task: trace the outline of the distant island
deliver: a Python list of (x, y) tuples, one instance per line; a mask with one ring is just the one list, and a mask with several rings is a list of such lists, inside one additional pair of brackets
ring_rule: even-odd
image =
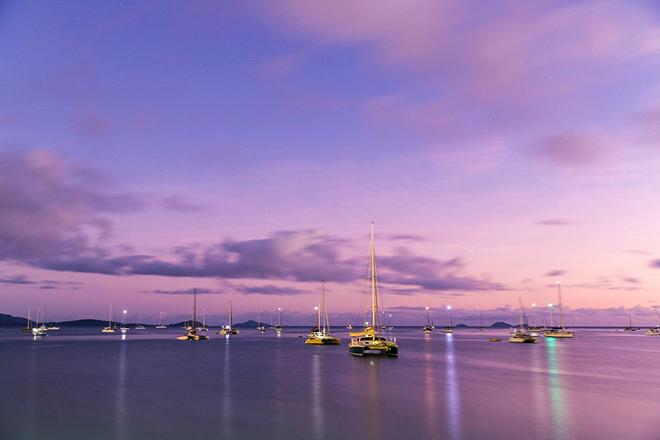
[(499, 321), (494, 323), (489, 327), (492, 328), (511, 328), (514, 327), (510, 324), (505, 322)]
[[(102, 328), (108, 325), (108, 320), (90, 319), (77, 319), (79, 320), (61, 321), (57, 322), (59, 326), (64, 327), (84, 328), (85, 327), (95, 327)], [(27, 319), (23, 317), (18, 317), (7, 314), (0, 313), (0, 327), (25, 327), (27, 323)], [(245, 322), (234, 324), (234, 327), (243, 328), (256, 328), (258, 324), (256, 320), (249, 320)], [(190, 321), (172, 323), (168, 323), (167, 325), (174, 328), (181, 327), (190, 323)], [(128, 327), (134, 327), (138, 323), (124, 323)], [(114, 320), (113, 324), (115, 327), (119, 327), (121, 323)], [(155, 324), (141, 324), (147, 327), (155, 327)], [(30, 320), (30, 325), (35, 326), (35, 321)], [(202, 326), (202, 322), (197, 322), (197, 326)], [(220, 324), (216, 325), (212, 327), (220, 327)]]

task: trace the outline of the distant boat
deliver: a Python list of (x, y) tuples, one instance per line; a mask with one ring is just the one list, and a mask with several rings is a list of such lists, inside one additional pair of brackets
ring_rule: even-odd
[(278, 307), (278, 323), (274, 326), (274, 330), (279, 333), (282, 332), (283, 327), (282, 326), (281, 311), (282, 309)]
[(168, 327), (168, 326), (163, 324), (162, 321), (163, 311), (159, 312), (159, 318), (158, 325), (155, 326), (156, 329), (167, 329)]
[(395, 339), (388, 339), (380, 334), (379, 317), (378, 286), (377, 279), (374, 234), (374, 223), (371, 221), (370, 236), (370, 245), (371, 249), (370, 266), (371, 290), (371, 323), (367, 323), (363, 331), (361, 332), (350, 333), (351, 339), (349, 346), (349, 353), (356, 356), (375, 355), (382, 355), (392, 357), (398, 357), (398, 346)]
[(138, 315), (138, 317), (136, 325), (134, 328), (136, 330), (145, 330), (146, 328), (144, 325), (140, 324), (141, 319), (141, 315)]
[(261, 314), (260, 316), (259, 314), (258, 319), (256, 330), (263, 334), (264, 333), (266, 332), (266, 328), (265, 324), (261, 322)]
[(108, 326), (102, 329), (102, 333), (115, 333), (115, 329), (114, 324), (112, 321), (112, 306), (110, 303), (109, 307), (108, 324)]
[(305, 344), (318, 345), (340, 345), (340, 339), (334, 336), (329, 333), (329, 322), (326, 304), (325, 301), (325, 294), (324, 283), (322, 283), (321, 301), (316, 308), (317, 312), (317, 317), (316, 328), (311, 331), (305, 341)]
[(208, 332), (208, 329), (206, 325), (206, 309), (203, 309), (202, 314), (203, 312), (202, 321), (202, 325), (197, 327), (196, 326), (197, 331), (206, 332)]
[(23, 329), (23, 332), (26, 333), (32, 334), (31, 312), (31, 308), (28, 308), (28, 312), (26, 321), (26, 325)]
[(193, 303), (192, 324), (187, 329), (186, 334), (178, 337), (177, 336), (177, 340), (192, 341), (208, 340), (208, 337), (205, 335), (200, 335), (195, 328), (196, 318), (197, 320), (196, 313), (196, 289), (193, 289)]
[(233, 327), (233, 319), (232, 302), (230, 298), (229, 302), (228, 317), (228, 321), (226, 325), (222, 327), (218, 333), (222, 335), (228, 336), (233, 335), (239, 335), (239, 329)]
[(120, 325), (120, 329), (121, 333), (127, 333), (129, 329), (130, 328), (125, 325), (126, 316), (127, 312), (128, 311), (124, 310), (122, 312), (122, 319)]
[(635, 327), (633, 327), (632, 322), (632, 313), (629, 312), (629, 325), (623, 329), (624, 331), (633, 332), (638, 331), (639, 329)]
[(655, 328), (650, 328), (646, 331), (646, 335), (653, 336), (660, 336), (660, 315), (658, 311), (657, 306), (653, 306), (657, 319), (658, 319), (658, 323)]
[(512, 343), (538, 343), (538, 337), (530, 334), (525, 330), (524, 315), (524, 310), (521, 298), (519, 298), (520, 308), (520, 325), (519, 329), (515, 329), (509, 338), (508, 341)]
[(448, 323), (449, 325), (443, 329), (443, 332), (446, 333), (453, 333), (453, 325), (451, 311), (451, 305), (447, 305), (446, 307), (448, 315)]
[(429, 309), (428, 305), (425, 309), (426, 323), (423, 328), (423, 332), (426, 334), (430, 334), (433, 330), (434, 328), (431, 322)]
[(51, 325), (47, 326), (47, 330), (50, 331), (59, 331), (60, 329), (60, 327), (56, 324), (58, 323), (53, 322)]
[[(41, 320), (40, 322), (40, 317), (39, 308), (37, 308), (37, 315), (35, 325), (32, 329), (32, 335), (35, 336), (47, 336), (48, 332), (48, 330), (46, 326), (43, 321), (44, 321), (45, 314), (45, 310), (42, 306), (42, 313)], [(41, 322), (41, 325), (38, 324)]]
[(573, 338), (575, 334), (573, 331), (569, 331), (565, 329), (563, 319), (563, 310), (561, 290), (561, 282), (557, 281), (558, 293), (558, 299), (560, 318), (560, 324), (559, 328), (554, 328), (546, 330), (543, 333), (545, 337), (554, 338)]
[(349, 322), (351, 321), (347, 322), (346, 329), (351, 330), (353, 329), (353, 327), (351, 323)]

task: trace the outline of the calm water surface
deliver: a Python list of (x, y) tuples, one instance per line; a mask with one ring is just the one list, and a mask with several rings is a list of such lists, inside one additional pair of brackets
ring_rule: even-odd
[(229, 439), (262, 438), (311, 439), (352, 438), (375, 439), (400, 438), (475, 439), (660, 439), (660, 337), (609, 331), (579, 330), (575, 340), (545, 340), (536, 345), (487, 342), (489, 336), (506, 336), (505, 332), (466, 330), (449, 335), (438, 333), (425, 338), (418, 329), (395, 330), (402, 356), (397, 359), (354, 358), (347, 354), (346, 333), (340, 347), (304, 346), (301, 332), (287, 331), (281, 337), (245, 330), (230, 340), (210, 332), (211, 340), (196, 343), (173, 340), (181, 329), (132, 331), (124, 341), (120, 336), (64, 329), (38, 341), (20, 334), (18, 330), (0, 329), (0, 439)]

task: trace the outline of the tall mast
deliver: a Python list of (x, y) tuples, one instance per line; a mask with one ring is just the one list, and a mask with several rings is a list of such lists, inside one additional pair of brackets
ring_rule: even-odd
[(559, 308), (560, 316), (560, 327), (562, 330), (564, 329), (563, 318), (562, 295), (561, 297), (561, 281), (557, 281), (558, 293)]
[(379, 328), (378, 319), (378, 298), (377, 294), (376, 271), (375, 246), (374, 239), (374, 222), (372, 221), (370, 226), (371, 256), (371, 277), (372, 299), (372, 326), (377, 334)]
[(193, 313), (192, 317), (193, 321), (191, 326), (193, 330), (195, 329), (196, 325), (196, 289), (193, 289)]
[(28, 330), (31, 329), (31, 309), (30, 307), (28, 308), (27, 323), (26, 327)]
[(233, 323), (232, 306), (232, 302), (230, 298), (229, 303), (229, 323), (230, 329), (233, 328)]
[(451, 328), (453, 327), (451, 311), (451, 305), (447, 305), (448, 317), (449, 323), (449, 327)]
[(281, 307), (278, 307), (278, 326), (281, 327)]
[(429, 326), (431, 325), (430, 322), (429, 308), (428, 305), (425, 309), (426, 313), (426, 325)]
[(111, 324), (112, 318), (112, 304), (109, 304), (109, 312), (108, 327), (112, 327), (112, 322)]
[(328, 325), (329, 327), (328, 320), (327, 311), (325, 301), (325, 292), (324, 281), (322, 281), (322, 290), (321, 301), (320, 305), (318, 321), (319, 321), (319, 330), (321, 330), (321, 319), (322, 319), (321, 315), (323, 314), (323, 331), (326, 332), (327, 330)]
[(521, 297), (519, 297), (520, 313), (520, 330), (521, 332), (524, 331), (524, 308), (523, 306)]

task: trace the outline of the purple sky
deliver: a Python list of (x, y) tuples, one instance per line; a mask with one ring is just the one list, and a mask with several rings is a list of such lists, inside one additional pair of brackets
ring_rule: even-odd
[(0, 2), (0, 312), (24, 315), (28, 306), (45, 305), (52, 319), (105, 315), (108, 302), (153, 319), (163, 310), (172, 317), (187, 314), (190, 299), (181, 293), (195, 286), (210, 294), (199, 298), (212, 320), (222, 320), (231, 293), (239, 318), (256, 318), (282, 306), (291, 322), (309, 323), (322, 278), (327, 281), (329, 311), (339, 322), (357, 314), (367, 262), (369, 221), (375, 220), (384, 306), (402, 323), (423, 322), (423, 305), (432, 307), (440, 321), (445, 304), (452, 304), (463, 321), (474, 320), (478, 308), (489, 318), (513, 319), (519, 295), (526, 305), (556, 302), (554, 282), (560, 278), (574, 324), (625, 323), (630, 308), (641, 325), (656, 322), (651, 307), (660, 303), (660, 6), (654, 1), (405, 1), (166, 2), (108, 2), (104, 1)]

